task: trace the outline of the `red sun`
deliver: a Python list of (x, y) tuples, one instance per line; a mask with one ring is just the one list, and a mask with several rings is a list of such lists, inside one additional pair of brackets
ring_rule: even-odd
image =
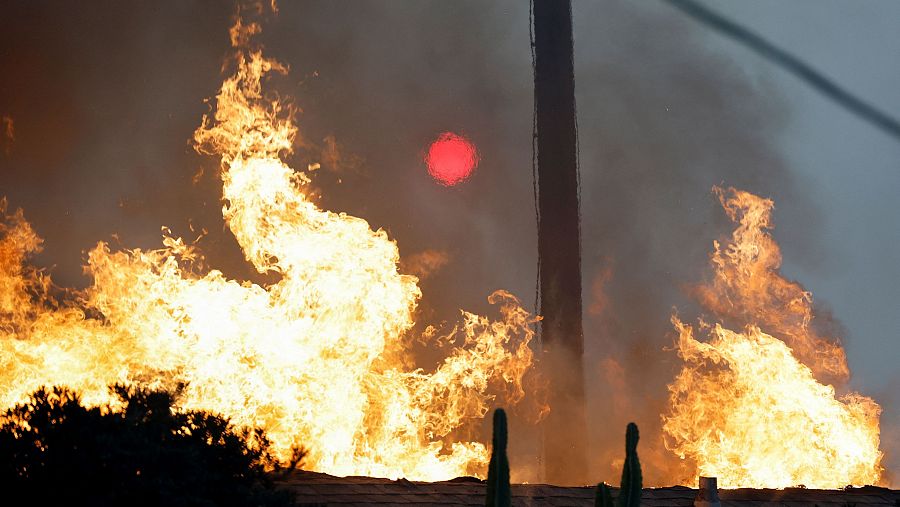
[(436, 140), (432, 142), (425, 157), (425, 161), (430, 175), (439, 183), (446, 186), (454, 186), (467, 179), (478, 165), (479, 157), (476, 147), (465, 137), (450, 132), (446, 132), (439, 135)]

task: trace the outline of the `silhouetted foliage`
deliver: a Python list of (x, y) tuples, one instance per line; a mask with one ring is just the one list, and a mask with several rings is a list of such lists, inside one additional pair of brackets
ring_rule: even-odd
[(120, 407), (84, 407), (77, 394), (66, 388), (40, 389), (32, 394), (29, 401), (8, 410), (0, 419), (0, 496), (10, 505), (210, 506), (253, 506), (290, 505), (288, 493), (275, 489), (271, 475), (298, 466), (306, 452), (296, 448), (293, 460), (286, 466), (281, 466), (269, 450), (270, 444), (262, 430), (237, 430), (223, 417), (200, 411), (178, 411), (173, 408), (176, 395), (165, 391), (116, 385), (112, 389), (122, 402)]

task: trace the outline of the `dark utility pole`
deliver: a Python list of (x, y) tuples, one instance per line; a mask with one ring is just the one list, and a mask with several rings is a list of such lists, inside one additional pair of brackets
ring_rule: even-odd
[(545, 479), (552, 484), (586, 484), (586, 429), (582, 357), (583, 347), (580, 253), (580, 237), (572, 17), (570, 0), (533, 0), (535, 59), (535, 107), (536, 111), (539, 206), (538, 238), (541, 313), (542, 364), (550, 382), (550, 412), (544, 428)]

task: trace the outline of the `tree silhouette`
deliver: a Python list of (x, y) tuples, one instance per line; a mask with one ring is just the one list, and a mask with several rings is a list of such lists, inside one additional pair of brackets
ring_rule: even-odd
[(121, 401), (120, 407), (85, 407), (76, 393), (64, 387), (42, 388), (34, 392), (28, 401), (9, 409), (0, 419), (0, 496), (10, 504), (26, 506), (36, 505), (221, 506), (255, 506), (290, 505), (288, 493), (275, 489), (271, 473), (297, 467), (306, 453), (300, 448), (295, 449), (292, 461), (283, 467), (270, 451), (270, 444), (262, 430), (235, 429), (226, 418), (205, 412), (174, 410), (176, 395), (166, 391), (117, 385), (111, 388)]

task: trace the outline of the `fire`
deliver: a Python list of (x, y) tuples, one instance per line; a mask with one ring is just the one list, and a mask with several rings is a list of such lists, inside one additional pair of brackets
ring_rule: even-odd
[(417, 277), (400, 273), (398, 247), (383, 230), (373, 230), (364, 219), (320, 209), (310, 198), (310, 179), (284, 163), (297, 133), (289, 108), (261, 93), (264, 76), (287, 68), (247, 46), (260, 25), (237, 21), (230, 34), (238, 53), (235, 74), (223, 81), (213, 117), (206, 117), (194, 135), (198, 151), (220, 156), (225, 221), (256, 271), (278, 275), (278, 281), (266, 286), (228, 279), (219, 270), (203, 270), (199, 249), (164, 231), (162, 249), (113, 251), (102, 241), (90, 251), (85, 269), (94, 281), (86, 290), (58, 294), (47, 275), (27, 265), (27, 258), (41, 249), (41, 241), (19, 210), (7, 216), (4, 201), (0, 220), (0, 406), (10, 406), (41, 385), (67, 385), (82, 393), (86, 404), (113, 403), (107, 386), (122, 380), (169, 387), (183, 385), (180, 407), (218, 412), (240, 425), (262, 426), (285, 458), (294, 444), (309, 448), (306, 464), (316, 471), (438, 481), (461, 475), (483, 474), (489, 456), (482, 442), (456, 440), (469, 423), (480, 420), (499, 389), (508, 405), (523, 398), (522, 380), (532, 363), (533, 318), (512, 295), (499, 290), (490, 296), (503, 318), (495, 320), (465, 312), (452, 334), (458, 345), (432, 373), (412, 368), (407, 350), (420, 293)]
[(697, 463), (696, 476), (716, 476), (721, 487), (784, 487), (802, 485), (821, 489), (875, 483), (880, 479), (879, 420), (881, 408), (871, 399), (853, 392), (839, 396), (832, 385), (820, 383), (825, 379), (847, 380), (849, 374), (843, 349), (836, 340), (820, 336), (812, 327), (812, 296), (798, 284), (787, 280), (779, 273), (782, 253), (768, 232), (773, 202), (739, 190), (714, 189), (729, 217), (739, 224), (725, 247), (717, 243), (711, 259), (715, 274), (710, 284), (697, 288), (698, 299), (714, 316), (744, 325), (744, 332), (735, 332), (719, 324), (700, 323), (700, 328), (710, 332), (710, 342), (697, 341), (692, 327), (673, 316), (673, 323), (678, 333), (677, 350), (686, 365), (669, 386), (671, 407), (663, 419), (667, 448)]

